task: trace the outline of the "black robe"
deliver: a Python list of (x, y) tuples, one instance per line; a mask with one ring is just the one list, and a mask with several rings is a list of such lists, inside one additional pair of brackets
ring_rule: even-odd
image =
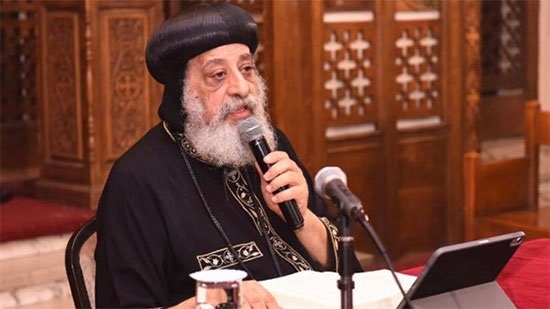
[[(96, 303), (98, 307), (154, 307), (175, 305), (195, 294), (195, 283), (188, 274), (203, 269), (230, 268), (248, 270), (250, 279), (263, 280), (304, 270), (336, 270), (337, 260), (336, 228), (327, 220), (323, 220), (327, 229), (329, 243), (328, 250), (331, 261), (329, 269), (325, 269), (315, 262), (286, 223), (265, 206), (260, 189), (260, 178), (252, 166), (238, 170), (229, 168), (215, 167), (189, 155), (189, 161), (201, 191), (213, 215), (219, 222), (230, 243), (245, 264), (245, 269), (235, 259), (222, 235), (213, 222), (193, 182), (178, 145), (161, 124), (153, 128), (114, 164), (101, 197), (98, 209), (98, 241), (95, 255), (96, 263)], [(315, 193), (311, 178), (299, 160), (286, 137), (277, 129), (278, 149), (285, 151), (302, 168), (309, 187), (309, 208), (320, 217), (327, 218), (331, 215), (323, 200)], [(276, 270), (274, 257), (279, 265), (281, 275)], [(267, 245), (266, 237), (270, 239), (271, 246)]]

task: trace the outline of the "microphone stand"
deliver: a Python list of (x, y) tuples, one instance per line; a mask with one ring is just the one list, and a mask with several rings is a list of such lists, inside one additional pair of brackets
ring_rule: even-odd
[(353, 309), (352, 291), (354, 287), (354, 283), (352, 279), (353, 271), (352, 266), (354, 254), (353, 245), (352, 222), (356, 221), (364, 227), (367, 233), (371, 238), (387, 264), (408, 308), (412, 308), (410, 300), (401, 285), (396, 275), (388, 255), (380, 239), (368, 221), (368, 218), (364, 212), (363, 207), (360, 200), (350, 192), (346, 185), (346, 177), (341, 169), (334, 167), (327, 167), (319, 171), (315, 177), (316, 191), (318, 193), (326, 198), (330, 197), (333, 203), (338, 206), (339, 212), (340, 227), (339, 250), (339, 268), (340, 280), (338, 280), (338, 287), (341, 291), (341, 309)]
[(339, 272), (341, 277), (338, 281), (338, 287), (341, 291), (341, 309), (353, 309), (352, 291), (354, 287), (354, 283), (352, 279), (353, 272), (352, 267), (352, 257), (354, 256), (352, 226), (353, 221), (357, 221), (362, 226), (373, 241), (388, 266), (391, 273), (403, 296), (405, 304), (410, 308), (413, 308), (409, 298), (402, 287), (394, 271), (393, 266), (385, 248), (377, 234), (369, 222), (359, 201), (345, 203), (341, 203), (334, 199), (332, 200), (337, 203), (340, 210), (340, 228), (339, 251), (340, 255), (339, 268)]
[(339, 253), (340, 257), (339, 262), (339, 269), (340, 279), (337, 281), (338, 287), (341, 291), (341, 309), (353, 309), (353, 295), (354, 283), (352, 277), (353, 273), (353, 269), (352, 265), (353, 261), (352, 257), (354, 256), (353, 241), (354, 239), (352, 229), (352, 218), (349, 218), (345, 211), (340, 211), (339, 221), (339, 228), (340, 232), (339, 241)]
[(338, 280), (338, 287), (341, 291), (341, 309), (353, 309), (353, 301), (352, 292), (354, 287), (354, 283), (352, 279), (353, 271), (352, 266), (354, 253), (353, 244), (354, 239), (352, 231), (352, 225), (353, 221), (357, 221), (363, 227), (374, 243), (389, 268), (390, 272), (394, 279), (403, 297), (406, 308), (413, 308), (409, 297), (405, 292), (395, 273), (393, 266), (385, 248), (377, 234), (366, 218), (362, 208), (356, 205), (351, 205), (353, 207), (343, 208), (350, 205), (344, 205), (339, 203), (340, 214), (339, 219), (340, 221), (339, 256), (340, 254), (339, 267), (340, 280)]

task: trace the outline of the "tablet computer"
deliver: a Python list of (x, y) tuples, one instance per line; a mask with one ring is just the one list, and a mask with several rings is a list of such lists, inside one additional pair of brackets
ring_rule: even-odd
[[(427, 308), (516, 308), (495, 280), (525, 238), (525, 234), (521, 231), (442, 247), (434, 252), (407, 293), (409, 299), (414, 309)], [(398, 308), (409, 308), (403, 299)]]

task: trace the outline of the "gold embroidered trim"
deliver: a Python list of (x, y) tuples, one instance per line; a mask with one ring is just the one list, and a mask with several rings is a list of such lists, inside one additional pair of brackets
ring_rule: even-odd
[(335, 259), (336, 267), (335, 271), (338, 272), (339, 270), (339, 260), (338, 249), (339, 245), (338, 240), (338, 228), (333, 224), (325, 217), (320, 217), (321, 221), (325, 226), (330, 237), (329, 240), (332, 244), (333, 252)]
[[(229, 249), (226, 247), (221, 249), (208, 253), (196, 256), (199, 266), (201, 270), (218, 269), (226, 268), (234, 265), (238, 264), (238, 259), (235, 258)], [(262, 257), (263, 255), (256, 243), (253, 241), (248, 243), (238, 244), (233, 246), (236, 252), (242, 261), (245, 262), (253, 260)]]
[[(189, 141), (183, 133), (178, 133), (178, 134), (181, 138), (181, 143), (185, 152), (194, 158), (202, 162), (209, 164), (208, 162), (204, 160), (198, 155), (196, 150)], [(164, 129), (173, 141), (177, 142), (174, 136), (169, 129), (166, 122), (163, 121), (163, 127)]]
[[(276, 253), (294, 267), (298, 271), (311, 270), (313, 269), (306, 259), (302, 257), (299, 253), (284, 241), (276, 232), (271, 225), (263, 207), (258, 207), (259, 212), (258, 214), (252, 200), (255, 199), (258, 205), (262, 205), (255, 194), (250, 193), (248, 184), (239, 170), (233, 169), (227, 173), (226, 181), (225, 179), (227, 189), (239, 203), (247, 214), (251, 217), (260, 235), (263, 231), (267, 231), (269, 241), (271, 242)], [(260, 216), (266, 219), (264, 220), (260, 220)], [(263, 228), (259, 225), (264, 224)]]

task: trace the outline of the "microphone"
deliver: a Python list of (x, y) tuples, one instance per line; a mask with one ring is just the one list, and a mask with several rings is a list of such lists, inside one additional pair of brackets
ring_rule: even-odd
[(368, 221), (368, 217), (364, 212), (363, 207), (359, 199), (347, 188), (347, 176), (340, 168), (332, 166), (321, 168), (315, 177), (315, 191), (325, 198), (330, 198), (336, 204), (337, 204), (347, 217), (355, 220), (365, 229), (386, 263), (396, 283), (400, 290), (406, 304), (411, 308), (410, 301), (395, 273), (391, 260), (380, 238), (374, 229)]
[(368, 221), (368, 217), (364, 212), (362, 204), (358, 197), (353, 194), (347, 187), (347, 176), (340, 168), (332, 166), (321, 168), (321, 170), (315, 175), (315, 191), (320, 195), (327, 199), (329, 198), (341, 208), (349, 218), (356, 220), (364, 220)]
[[(271, 152), (270, 148), (262, 133), (261, 123), (254, 117), (249, 117), (239, 122), (238, 128), (241, 140), (247, 142), (262, 172), (265, 174), (271, 165), (264, 162), (263, 158)], [(279, 203), (279, 206), (287, 223), (295, 230), (304, 226), (303, 219), (295, 200), (290, 200)], [(288, 186), (283, 186), (274, 191), (274, 194), (278, 193), (288, 188)]]

